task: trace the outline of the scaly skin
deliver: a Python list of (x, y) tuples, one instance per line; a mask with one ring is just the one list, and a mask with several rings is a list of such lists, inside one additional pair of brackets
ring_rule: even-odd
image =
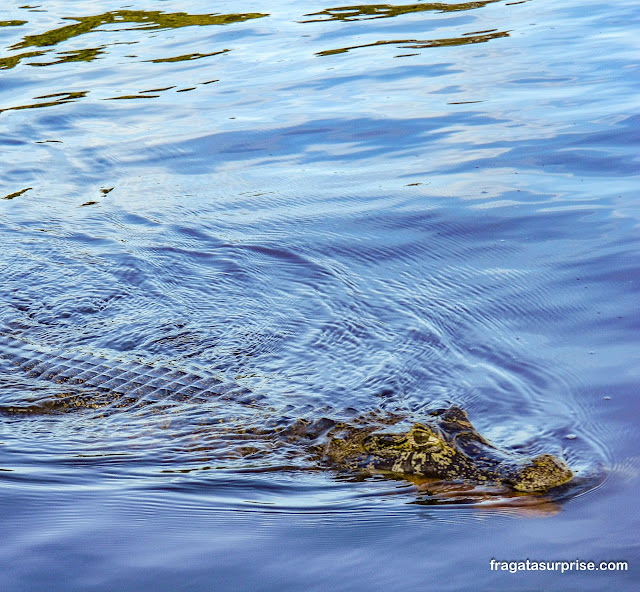
[[(506, 485), (519, 492), (542, 492), (571, 481), (573, 474), (566, 464), (552, 455), (546, 454), (524, 461), (491, 445), (475, 429), (464, 411), (455, 406), (433, 414), (429, 423), (417, 423), (405, 433), (387, 433), (379, 431), (383, 426), (391, 426), (401, 421), (403, 417), (372, 414), (361, 417), (349, 425), (324, 418), (313, 422), (299, 420), (282, 429), (271, 430), (243, 428), (242, 432), (245, 436), (269, 440), (277, 446), (279, 442), (297, 443), (307, 447), (322, 466), (343, 470), (404, 475), (416, 475), (449, 481), (462, 480), (478, 483), (494, 483)], [(254, 394), (233, 384), (224, 384), (213, 378), (145, 364), (120, 362), (95, 356), (43, 351), (20, 340), (0, 332), (0, 357), (8, 359), (30, 377), (70, 386), (73, 390), (60, 397), (24, 406), (0, 406), (0, 414), (36, 414), (57, 413), (85, 408), (94, 409), (109, 407), (113, 410), (139, 404), (162, 404), (171, 401), (196, 402), (219, 398), (265, 410)]]

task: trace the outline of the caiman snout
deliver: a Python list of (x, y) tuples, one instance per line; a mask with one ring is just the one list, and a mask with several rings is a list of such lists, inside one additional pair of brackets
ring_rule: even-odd
[(573, 474), (571, 470), (565, 463), (554, 456), (549, 454), (544, 454), (534, 458), (528, 463), (518, 470), (510, 485), (514, 490), (522, 492), (530, 492), (545, 491), (568, 482), (573, 478)]

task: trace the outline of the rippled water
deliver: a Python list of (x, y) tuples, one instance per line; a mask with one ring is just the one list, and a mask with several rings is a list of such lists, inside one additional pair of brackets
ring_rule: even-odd
[[(0, 410), (1, 590), (27, 590), (635, 590), (639, 563), (638, 298), (638, 12), (635, 3), (502, 1), (335, 6), (313, 2), (136, 2), (43, 0), (40, 4), (5, 7), (0, 18), (0, 170), (1, 306)], [(424, 481), (358, 478), (321, 467), (295, 442), (265, 436), (273, 427), (326, 418), (346, 421), (389, 412), (419, 422), (432, 410), (455, 404), (465, 409), (480, 432), (501, 447), (528, 455), (551, 453), (566, 459), (582, 484), (562, 499), (505, 497), (450, 484), (435, 493)], [(188, 396), (109, 394), (52, 379), (69, 360), (114, 374), (147, 372), (150, 380), (209, 380)], [(629, 572), (491, 572), (489, 560), (627, 560)]]

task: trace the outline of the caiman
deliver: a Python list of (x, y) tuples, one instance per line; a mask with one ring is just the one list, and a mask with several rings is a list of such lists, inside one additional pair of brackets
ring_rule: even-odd
[[(544, 492), (568, 482), (574, 477), (571, 469), (560, 459), (548, 453), (529, 458), (494, 447), (475, 429), (465, 411), (456, 406), (435, 410), (424, 420), (403, 431), (396, 430), (399, 425), (408, 425), (401, 415), (373, 413), (347, 423), (326, 419), (311, 421), (299, 420), (260, 433), (270, 440), (301, 444), (317, 466), (345, 472), (397, 476), (410, 475), (443, 480), (507, 486), (517, 492)], [(0, 355), (34, 379), (42, 379), (71, 387), (73, 391), (61, 400), (50, 400), (35, 406), (0, 406), (0, 413), (54, 413), (69, 407), (98, 407), (108, 404), (117, 408), (146, 401), (151, 402), (178, 400), (185, 402), (222, 397), (243, 405), (258, 406), (262, 405), (249, 390), (227, 385), (215, 378), (137, 362), (112, 361), (92, 354), (64, 353), (31, 345), (18, 338), (0, 332)]]

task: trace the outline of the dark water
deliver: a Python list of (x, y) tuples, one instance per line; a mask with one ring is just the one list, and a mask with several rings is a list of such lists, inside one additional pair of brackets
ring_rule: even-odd
[[(1, 330), (3, 336), (0, 365), (0, 590), (29, 590), (636, 590), (640, 558), (639, 479), (638, 220), (638, 10), (635, 2), (481, 2), (336, 6), (318, 3), (165, 1), (83, 3), (46, 0), (3, 9), (0, 19), (0, 145)], [(453, 498), (439, 504), (414, 483), (376, 478), (356, 480), (314, 466), (300, 449), (259, 437), (265, 427), (299, 418), (350, 419), (372, 411), (401, 413), (411, 421), (452, 403), (464, 408), (480, 431), (500, 446), (530, 455), (546, 452), (563, 457), (586, 485), (561, 501)], [(101, 398), (90, 390), (32, 376), (15, 366), (10, 355), (14, 344), (25, 355), (92, 359), (115, 369), (140, 367), (212, 378), (228, 386), (228, 395), (158, 400)], [(492, 560), (629, 561), (627, 572), (491, 572)]]

